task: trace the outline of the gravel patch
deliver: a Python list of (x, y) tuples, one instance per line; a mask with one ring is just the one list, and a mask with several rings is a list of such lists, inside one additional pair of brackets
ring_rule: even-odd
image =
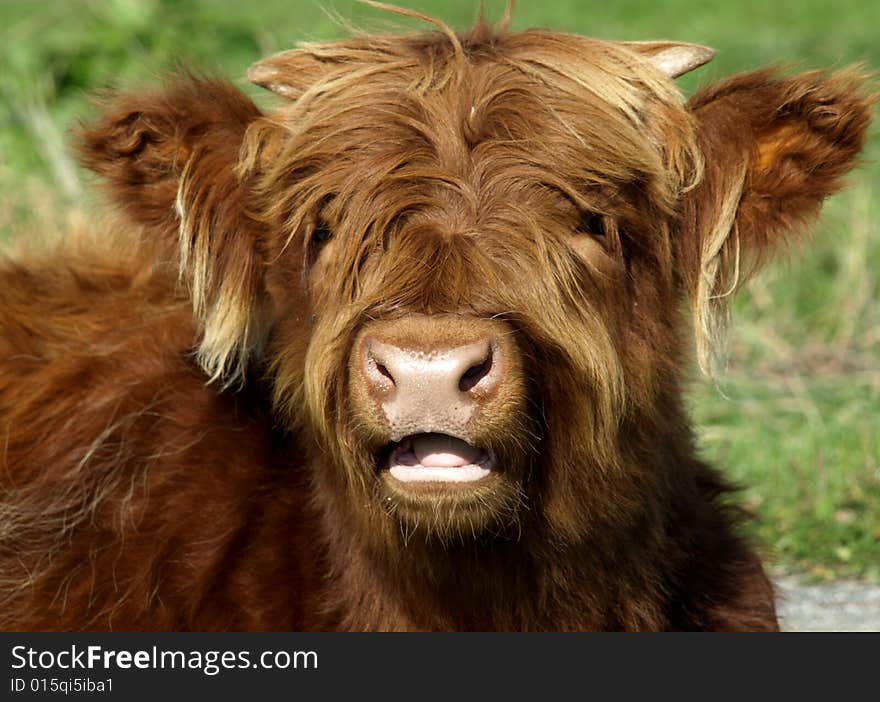
[(777, 591), (777, 607), (782, 631), (845, 632), (880, 632), (880, 584), (851, 581), (845, 581), (823, 584), (808, 584), (793, 576), (782, 576), (775, 579)]

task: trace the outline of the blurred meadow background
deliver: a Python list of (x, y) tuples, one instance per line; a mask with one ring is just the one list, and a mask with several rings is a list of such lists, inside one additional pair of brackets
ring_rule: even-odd
[[(812, 240), (763, 272), (739, 297), (731, 329), (729, 370), (712, 382), (694, 372), (690, 395), (704, 454), (745, 487), (739, 499), (758, 516), (754, 528), (769, 561), (781, 570), (805, 573), (820, 580), (852, 575), (880, 580), (880, 198), (880, 131), (875, 125), (863, 166), (850, 177), (851, 188), (828, 201)], [(0, 238), (66, 226), (70, 220), (88, 221), (96, 204), (87, 177), (73, 162), (66, 147), (68, 129), (93, 113), (88, 94), (107, 87), (136, 88), (181, 65), (229, 76), (265, 106), (274, 101), (242, 79), (248, 64), (302, 40), (330, 38), (344, 33), (336, 16), (368, 29), (419, 25), (345, 0), (0, 0)], [(512, 27), (540, 26), (614, 39), (675, 39), (712, 45), (718, 52), (714, 62), (679, 81), (684, 92), (735, 71), (776, 63), (792, 69), (839, 67), (856, 61), (880, 70), (880, 3), (875, 0), (742, 0), (737, 3), (695, 3), (682, 0), (519, 0)], [(461, 29), (476, 18), (479, 0), (397, 0), (401, 4), (434, 15)], [(501, 18), (506, 0), (484, 0), (488, 19)]]

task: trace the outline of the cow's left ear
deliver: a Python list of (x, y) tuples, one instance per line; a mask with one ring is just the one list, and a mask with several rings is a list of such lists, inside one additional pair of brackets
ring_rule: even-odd
[(717, 361), (718, 342), (723, 336), (729, 298), (741, 282), (773, 253), (814, 220), (824, 199), (842, 187), (844, 176), (855, 164), (864, 143), (874, 97), (866, 92), (867, 77), (852, 67), (835, 73), (813, 72), (780, 78), (771, 69), (736, 75), (697, 94), (687, 103), (695, 122), (706, 171), (699, 185), (686, 195), (683, 210), (683, 235), (679, 241), (683, 277), (695, 306), (698, 360), (704, 371), (710, 372)]

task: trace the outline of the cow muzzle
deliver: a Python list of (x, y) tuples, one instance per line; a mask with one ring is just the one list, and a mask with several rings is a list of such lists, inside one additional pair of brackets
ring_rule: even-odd
[(493, 320), (445, 315), (412, 315), (402, 319), (368, 323), (357, 337), (350, 364), (351, 391), (360, 425), (369, 427), (378, 445), (379, 469), (401, 487), (423, 489), (431, 483), (464, 486), (484, 481), (501, 468), (494, 445), (508, 422), (508, 414), (520, 404), (524, 390), (518, 354), (507, 324)]

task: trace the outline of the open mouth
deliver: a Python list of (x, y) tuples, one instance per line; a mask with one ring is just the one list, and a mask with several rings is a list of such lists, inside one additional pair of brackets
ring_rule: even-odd
[(486, 477), (492, 472), (495, 460), (490, 451), (472, 445), (460, 439), (444, 434), (424, 433), (405, 437), (391, 448), (388, 460), (388, 466), (391, 476), (402, 482), (474, 482)]

